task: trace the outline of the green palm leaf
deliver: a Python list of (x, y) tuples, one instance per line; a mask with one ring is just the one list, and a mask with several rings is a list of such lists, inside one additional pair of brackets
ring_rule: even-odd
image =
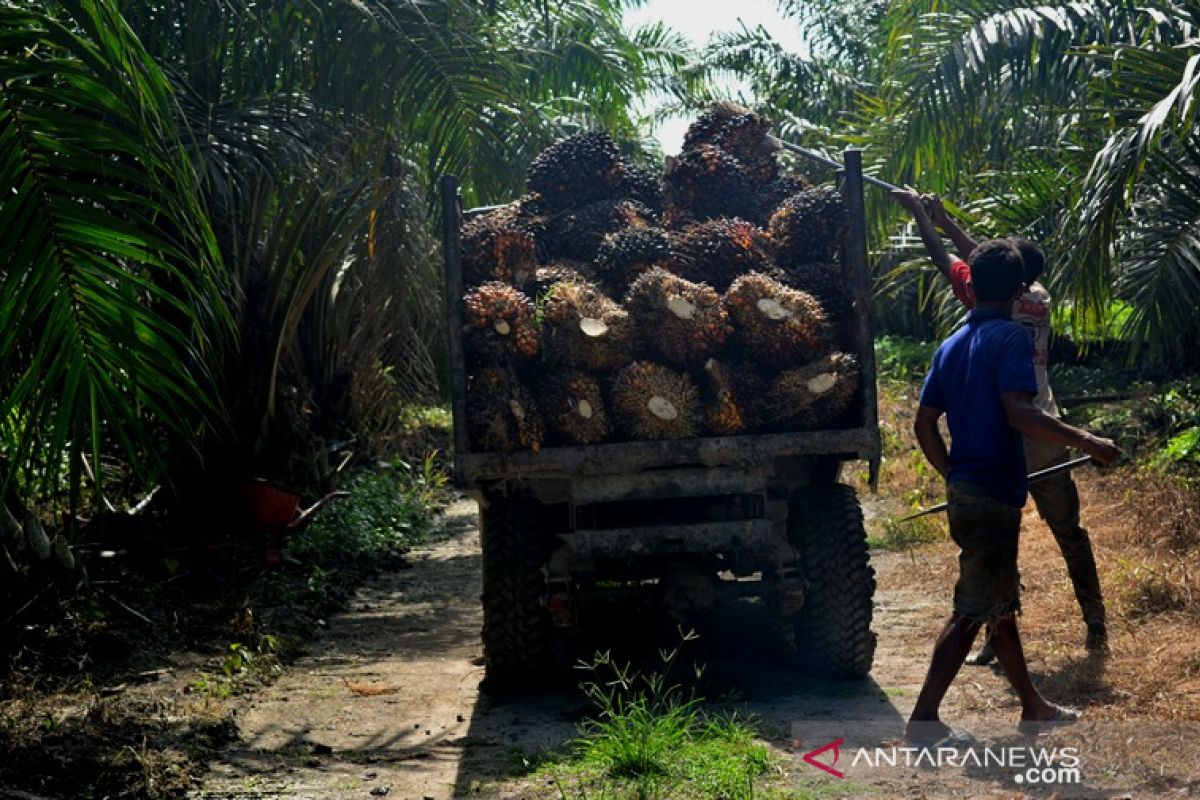
[(0, 184), (12, 188), (0, 211), (0, 348), (0, 419), (11, 479), (21, 471), (28, 489), (56, 493), (65, 475), (73, 504), (81, 497), (85, 457), (99, 470), (102, 450), (115, 443), (135, 470), (153, 473), (164, 440), (192, 447), (204, 426), (215, 421), (211, 371), (217, 351), (233, 328), (214, 276), (218, 257), (172, 122), (170, 86), (109, 2), (0, 5)]

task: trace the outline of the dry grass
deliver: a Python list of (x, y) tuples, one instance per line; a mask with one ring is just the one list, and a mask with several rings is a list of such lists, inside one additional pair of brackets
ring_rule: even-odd
[[(1200, 720), (1200, 592), (1200, 492), (1177, 479), (1131, 465), (1103, 472), (1089, 468), (1077, 472), (1085, 525), (1090, 531), (1108, 607), (1111, 651), (1107, 658), (1088, 658), (1083, 648), (1084, 625), (1056, 542), (1030, 502), (1024, 513), (1020, 564), (1024, 590), (1021, 626), (1032, 666), (1045, 693), (1059, 701), (1087, 706), (1092, 717), (1110, 719)], [(910, 428), (916, 398), (892, 390), (881, 396), (881, 421), (897, 438), (881, 482), (881, 507), (902, 514), (919, 495), (922, 503), (940, 501), (941, 485), (913, 467), (907, 453), (918, 453)], [(913, 589), (924, 589), (931, 585), (950, 586), (954, 579), (956, 548), (946, 540), (922, 546), (912, 568), (899, 577)]]

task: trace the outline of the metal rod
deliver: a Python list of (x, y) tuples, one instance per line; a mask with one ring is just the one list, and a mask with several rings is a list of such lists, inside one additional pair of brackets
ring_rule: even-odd
[(440, 183), (442, 206), (445, 299), (447, 315), (447, 329), (449, 349), (454, 450), (454, 479), (461, 481), (463, 456), (469, 452), (469, 442), (467, 437), (465, 400), (466, 380), (462, 336), (463, 315), (462, 298), (464, 292), (461, 257), (462, 209), (458, 178), (453, 175), (447, 174), (442, 176)]
[[(821, 154), (770, 135), (769, 140), (780, 147), (808, 159), (822, 164), (835, 170), (839, 170), (844, 167), (834, 159), (829, 158)], [(890, 192), (900, 190), (897, 186), (869, 175), (863, 174), (863, 181)]]
[[(1068, 471), (1093, 461), (1090, 456), (1083, 456), (1070, 461), (1034, 472), (1027, 476), (1027, 482), (1031, 483), (1053, 475)], [(948, 509), (948, 503), (944, 502), (916, 512), (900, 519), (896, 522), (906, 522), (920, 517)]]
[(843, 152), (844, 167), (840, 171), (848, 221), (844, 242), (843, 257), (855, 311), (855, 335), (859, 348), (858, 356), (861, 371), (862, 401), (861, 425), (873, 433), (874, 445), (868, 459), (870, 484), (873, 492), (877, 492), (881, 461), (881, 451), (878, 429), (875, 365), (873, 334), (871, 323), (870, 281), (868, 260), (864, 180), (861, 149), (849, 148)]

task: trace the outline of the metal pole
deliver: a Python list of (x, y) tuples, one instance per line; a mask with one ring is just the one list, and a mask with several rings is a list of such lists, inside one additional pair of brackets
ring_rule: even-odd
[(464, 292), (461, 257), (461, 237), (462, 211), (458, 180), (455, 175), (442, 175), (440, 184), (443, 218), (444, 279), (449, 349), (454, 448), (455, 452), (453, 469), (455, 481), (460, 483), (462, 476), (461, 459), (469, 450), (465, 409), (466, 377), (462, 336), (463, 320), (462, 299)]
[[(842, 164), (821, 154), (772, 136), (767, 138), (773, 143), (783, 149), (836, 170), (842, 169)], [(882, 180), (863, 174), (863, 181), (867, 183), (890, 192), (899, 190), (899, 187)]]
[[(1032, 473), (1027, 476), (1027, 482), (1031, 483), (1053, 475), (1068, 471), (1093, 461), (1090, 456), (1084, 456), (1079, 458)], [(916, 512), (900, 519), (896, 522), (906, 522), (923, 516), (942, 511), (948, 508), (948, 503), (944, 502)]]
[(881, 449), (878, 431), (877, 395), (873, 335), (871, 320), (870, 281), (868, 260), (864, 181), (861, 149), (849, 148), (843, 153), (844, 167), (840, 170), (847, 220), (847, 229), (843, 244), (843, 259), (855, 312), (855, 338), (858, 343), (858, 357), (860, 365), (863, 407), (860, 422), (874, 437), (872, 452), (867, 455), (869, 467), (869, 481), (873, 492), (877, 491), (881, 462)]

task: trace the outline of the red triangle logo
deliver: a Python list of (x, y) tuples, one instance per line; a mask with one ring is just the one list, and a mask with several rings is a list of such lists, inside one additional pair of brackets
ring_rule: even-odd
[[(840, 756), (840, 747), (844, 742), (844, 736), (839, 738), (804, 754), (801, 759), (806, 763), (830, 774), (839, 779), (844, 779), (844, 774), (834, 768)], [(816, 757), (830, 750), (833, 750), (833, 759), (830, 765), (817, 760)]]

